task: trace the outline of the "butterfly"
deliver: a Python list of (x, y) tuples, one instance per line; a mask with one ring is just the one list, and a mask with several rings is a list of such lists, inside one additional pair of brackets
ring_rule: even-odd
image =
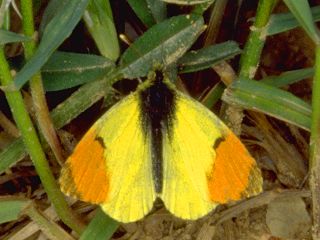
[(103, 211), (117, 221), (126, 223), (140, 220), (151, 211), (155, 200), (160, 197), (168, 211), (180, 218), (194, 220), (204, 216), (220, 205), (256, 195), (262, 191), (262, 179), (260, 169), (245, 147), (230, 129), (214, 114), (200, 103), (178, 90), (174, 86), (162, 71), (156, 71), (149, 74), (148, 79), (139, 85), (136, 91), (124, 98), (112, 107), (91, 127), (78, 144), (62, 169), (59, 181), (63, 192), (67, 195), (90, 203), (100, 205)]

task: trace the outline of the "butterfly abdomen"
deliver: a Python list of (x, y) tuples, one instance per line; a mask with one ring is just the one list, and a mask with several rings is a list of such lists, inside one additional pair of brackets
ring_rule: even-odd
[(147, 88), (140, 90), (140, 103), (142, 116), (141, 117), (141, 121), (143, 132), (146, 137), (150, 135), (151, 139), (151, 149), (152, 171), (156, 192), (161, 194), (163, 185), (163, 132), (170, 136), (172, 131), (172, 122), (174, 117), (175, 107), (175, 94), (174, 90), (170, 89), (167, 84), (163, 80), (163, 76), (162, 72), (158, 71), (155, 76), (155, 78)]

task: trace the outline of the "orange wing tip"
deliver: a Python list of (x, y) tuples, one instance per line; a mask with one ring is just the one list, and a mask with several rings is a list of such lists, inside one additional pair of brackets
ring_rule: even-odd
[(230, 131), (228, 131), (223, 140), (218, 145), (215, 150), (216, 152), (216, 156), (212, 170), (208, 177), (208, 183), (210, 198), (214, 203), (225, 203), (238, 200), (258, 194), (262, 191), (262, 179), (260, 169), (258, 168), (256, 163), (240, 140)]
[(98, 140), (95, 128), (91, 128), (85, 135), (76, 147), (72, 155), (68, 159), (61, 172), (61, 175), (59, 180), (61, 189), (66, 195), (77, 198), (84, 201), (96, 204), (99, 204), (105, 202), (107, 198), (109, 189), (109, 180), (107, 172), (106, 162), (104, 153), (106, 150), (102, 143)]

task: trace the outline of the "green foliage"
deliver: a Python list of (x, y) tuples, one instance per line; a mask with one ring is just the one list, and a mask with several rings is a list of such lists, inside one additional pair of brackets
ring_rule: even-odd
[(49, 59), (47, 63), (43, 66), (42, 70), (42, 74), (45, 88), (48, 91), (55, 91), (59, 90), (66, 89), (86, 83), (101, 78), (106, 75), (115, 68), (115, 64), (110, 60), (106, 58), (100, 56), (87, 54), (82, 54), (62, 52), (55, 52)]
[(237, 55), (241, 53), (241, 50), (236, 42), (230, 41), (222, 43), (203, 48), (197, 51), (191, 51), (186, 54), (181, 58), (179, 59), (178, 64), (180, 67), (180, 72), (183, 73), (194, 72), (210, 68), (214, 65), (232, 58)]
[(114, 25), (111, 7), (109, 1), (110, 0), (91, 0), (88, 5), (83, 18), (86, 23), (87, 27), (96, 43), (98, 48), (100, 52), (103, 56), (112, 60), (112, 61), (116, 61), (118, 59), (120, 52), (119, 45), (117, 37), (117, 33)]
[(33, 56), (19, 72), (16, 76), (14, 83), (15, 87), (20, 88), (44, 65), (51, 55), (59, 46), (71, 33), (83, 14), (89, 0), (70, 0), (64, 6), (63, 10), (57, 12), (55, 16), (48, 23), (45, 28), (42, 37), (41, 41), (38, 47), (36, 52)]
[(18, 34), (5, 30), (0, 29), (0, 45), (3, 45), (8, 43), (19, 42), (30, 41), (31, 39), (31, 38)]
[(291, 0), (284, 0), (284, 1), (292, 13), (309, 36), (315, 43), (319, 44), (320, 39), (318, 31), (314, 24), (309, 4), (307, 0), (301, 0), (297, 1)]
[(5, 223), (11, 221), (17, 220), (20, 216), (25, 208), (29, 205), (30, 205), (31, 201), (27, 199), (16, 198), (12, 197), (4, 197), (0, 198), (0, 224)]
[(182, 15), (174, 17), (155, 25), (151, 28), (133, 43), (123, 54), (120, 59), (119, 67), (123, 77), (131, 79), (146, 76), (155, 64), (161, 64), (167, 66), (177, 61), (190, 47), (204, 29), (203, 21), (202, 17), (195, 15)]
[(296, 125), (307, 130), (310, 130), (311, 120), (311, 109), (310, 105), (292, 94), (288, 92), (269, 85), (248, 79), (240, 79), (233, 83), (227, 90), (223, 96), (223, 100), (229, 103), (248, 109), (257, 110), (286, 121)]
[(104, 239), (108, 239), (112, 237), (113, 232), (118, 228), (119, 224), (115, 221), (109, 217), (99, 208), (97, 210), (94, 218), (90, 223), (82, 235), (81, 234), (80, 240)]

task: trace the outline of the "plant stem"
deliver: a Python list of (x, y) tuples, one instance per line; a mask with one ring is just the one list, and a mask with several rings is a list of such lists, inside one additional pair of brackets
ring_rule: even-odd
[[(64, 164), (63, 163), (63, 158), (62, 149), (54, 127), (49, 114), (49, 110), (47, 104), (46, 105), (45, 93), (42, 82), (41, 74), (37, 72), (37, 74), (33, 76), (29, 82), (34, 106), (37, 120), (43, 135), (50, 146), (56, 158), (60, 165)], [(34, 26), (33, 15), (32, 8), (33, 10), (32, 0), (21, 0), (21, 11), (23, 19), (22, 23), (23, 25), (24, 34), (27, 36), (34, 37), (35, 33)], [(36, 46), (35, 40), (24, 43), (24, 53), (27, 60), (31, 58), (35, 52)]]
[(243, 54), (241, 55), (240, 64), (240, 72), (239, 76), (245, 78), (254, 78), (259, 62), (261, 53), (263, 48), (267, 32), (268, 23), (275, 1), (276, 0), (260, 0), (258, 4), (257, 12), (253, 26), (251, 27), (251, 31), (245, 46)]
[[(80, 234), (83, 230), (83, 226), (72, 213), (67, 204), (64, 197), (57, 184), (46, 159), (39, 140), (30, 118), (27, 111), (20, 91), (7, 91), (5, 94), (15, 121), (19, 129), (27, 151), (32, 159), (33, 163), (48, 196), (55, 208), (57, 213), (64, 223)], [(0, 78), (2, 86), (6, 86), (13, 83), (13, 79), (11, 75), (10, 69), (5, 57), (4, 49), (0, 47)]]
[(313, 222), (313, 239), (320, 239), (320, 185), (320, 45), (317, 45), (315, 52), (315, 74), (313, 79), (312, 98), (312, 116), (311, 125), (310, 148), (310, 160), (309, 164), (310, 178), (310, 188), (312, 195), (312, 200)]
[[(246, 42), (243, 54), (241, 55), (240, 64), (240, 69), (239, 78), (254, 78), (260, 58), (261, 54), (265, 41), (267, 29), (267, 24), (269, 20), (272, 9), (274, 5), (274, 0), (260, 0), (258, 4), (255, 20), (253, 25), (250, 29), (251, 31)], [(224, 120), (232, 129), (238, 135), (240, 135), (241, 129), (241, 124), (243, 116), (241, 108), (229, 107), (228, 112), (232, 111), (233, 114), (224, 114)], [(230, 79), (232, 82), (232, 74), (224, 80)]]
[[(48, 107), (46, 103), (45, 94), (42, 82), (41, 74), (38, 73), (32, 77), (29, 83), (31, 90), (33, 102), (38, 123), (44, 136), (54, 153), (59, 163), (62, 164), (63, 160), (63, 157), (59, 140), (56, 133), (54, 126), (51, 120)], [(64, 222), (80, 234), (81, 226), (82, 225), (73, 214), (65, 200), (64, 197), (55, 181), (54, 177), (51, 173), (49, 166), (44, 156), (42, 157), (46, 163), (46, 169), (41, 172), (37, 171), (39, 176), (48, 174), (47, 178), (51, 180), (48, 181), (54, 183), (53, 187), (49, 187), (53, 189), (51, 197), (45, 186), (46, 182), (42, 182), (47, 192), (50, 199), (54, 205), (59, 216)], [(33, 7), (32, 0), (21, 0), (21, 10), (23, 21), (22, 21), (24, 33), (27, 36), (33, 37), (35, 34), (33, 16)], [(36, 49), (36, 45), (35, 41), (30, 41), (25, 43), (24, 48), (24, 53), (27, 60), (32, 57)], [(42, 148), (41, 151), (43, 153)]]

